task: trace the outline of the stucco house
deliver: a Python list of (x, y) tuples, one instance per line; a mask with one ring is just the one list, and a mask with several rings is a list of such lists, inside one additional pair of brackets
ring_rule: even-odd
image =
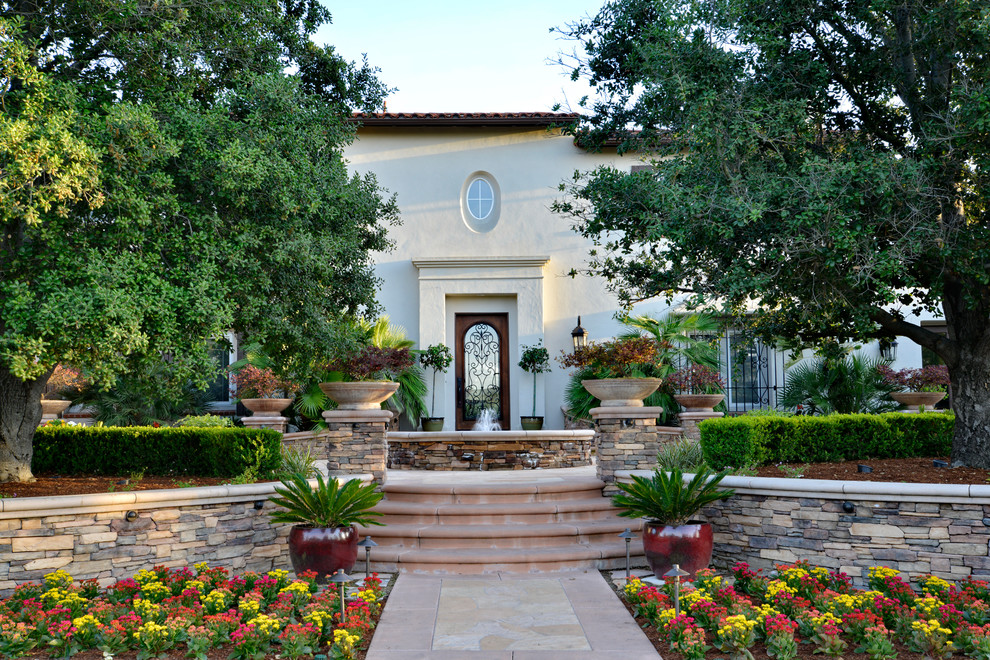
[[(443, 342), (455, 352), (455, 364), (438, 386), (436, 415), (445, 417), (445, 430), (471, 428), (478, 406), (498, 407), (503, 428), (519, 428), (519, 416), (532, 414), (532, 378), (516, 366), (522, 346), (543, 342), (553, 357), (572, 346), (572, 331), (579, 322), (592, 340), (612, 337), (621, 329), (614, 316), (619, 304), (599, 279), (567, 274), (584, 266), (590, 244), (571, 230), (567, 219), (550, 211), (551, 202), (562, 195), (558, 186), (577, 170), (589, 170), (604, 164), (628, 171), (643, 164), (635, 155), (617, 155), (615, 151), (587, 152), (556, 128), (575, 119), (572, 114), (538, 113), (388, 113), (355, 115), (359, 135), (345, 155), (356, 172), (374, 172), (384, 187), (397, 194), (403, 225), (391, 231), (397, 249), (376, 256), (377, 271), (384, 283), (379, 297), (392, 322), (404, 326), (420, 348)], [(784, 356), (768, 347), (747, 341), (730, 329), (721, 340), (725, 375), (729, 378), (728, 402), (732, 411), (774, 405), (776, 390), (783, 384)], [(537, 377), (537, 415), (545, 416), (545, 428), (561, 428), (565, 422), (560, 407), (567, 381), (567, 373), (555, 363), (553, 372)], [(901, 339), (895, 366), (921, 365), (920, 347)], [(637, 306), (637, 313), (666, 314), (671, 308), (660, 299)], [(876, 345), (863, 349), (877, 353)]]

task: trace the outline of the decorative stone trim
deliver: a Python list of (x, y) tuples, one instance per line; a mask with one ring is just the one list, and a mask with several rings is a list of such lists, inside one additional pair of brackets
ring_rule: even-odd
[[(714, 525), (715, 541), (714, 566), (724, 570), (741, 560), (756, 568), (772, 569), (775, 563), (790, 563), (801, 559), (849, 574), (858, 586), (865, 586), (868, 566), (885, 565), (913, 576), (929, 573), (954, 581), (968, 576), (990, 579), (990, 485), (915, 484), (748, 477), (727, 477), (721, 485), (737, 490), (734, 497), (704, 509), (705, 518)], [(622, 470), (615, 475), (620, 480), (628, 480), (630, 474), (646, 474)]]
[(392, 432), (388, 434), (389, 469), (459, 470), (484, 469), (488, 470), (575, 467), (591, 464), (591, 450), (594, 440), (594, 431), (572, 431), (547, 430), (543, 431), (475, 432)]

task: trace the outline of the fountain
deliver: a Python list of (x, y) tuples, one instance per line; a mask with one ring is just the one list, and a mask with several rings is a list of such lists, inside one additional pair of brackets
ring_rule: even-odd
[(480, 411), (473, 429), (475, 431), (482, 431), (486, 432), (501, 431), (501, 426), (496, 420), (495, 412), (491, 409), (485, 408)]

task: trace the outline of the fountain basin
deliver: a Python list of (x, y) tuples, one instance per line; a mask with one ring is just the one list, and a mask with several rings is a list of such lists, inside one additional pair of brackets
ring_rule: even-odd
[(512, 470), (575, 467), (591, 465), (591, 450), (594, 445), (594, 432), (590, 430), (562, 430), (518, 431), (505, 431), (391, 432), (387, 434), (389, 469), (410, 469), (450, 471), (455, 470)]

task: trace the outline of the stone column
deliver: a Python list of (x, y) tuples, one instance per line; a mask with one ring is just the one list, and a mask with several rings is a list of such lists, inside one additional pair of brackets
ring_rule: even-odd
[(331, 476), (346, 476), (359, 474), (371, 474), (374, 481), (380, 485), (384, 482), (387, 457), (387, 428), (393, 416), (392, 411), (379, 410), (332, 410), (323, 412), (323, 416), (328, 425), (329, 458), (327, 463)]
[(681, 430), (658, 426), (656, 420), (662, 412), (661, 407), (598, 407), (590, 411), (595, 424), (596, 476), (606, 483), (604, 493), (609, 496), (618, 490), (614, 485), (616, 471), (641, 469), (652, 470), (656, 468), (658, 446), (670, 432), (679, 434)]
[(266, 429), (272, 429), (284, 434), (287, 429), (287, 418), (283, 416), (259, 416), (255, 414), (251, 416), (241, 418), (242, 423), (247, 428)]
[(683, 431), (683, 437), (696, 443), (700, 441), (700, 432), (698, 426), (701, 422), (707, 419), (719, 418), (725, 415), (721, 412), (707, 411), (705, 412), (683, 412), (678, 415), (679, 422)]

